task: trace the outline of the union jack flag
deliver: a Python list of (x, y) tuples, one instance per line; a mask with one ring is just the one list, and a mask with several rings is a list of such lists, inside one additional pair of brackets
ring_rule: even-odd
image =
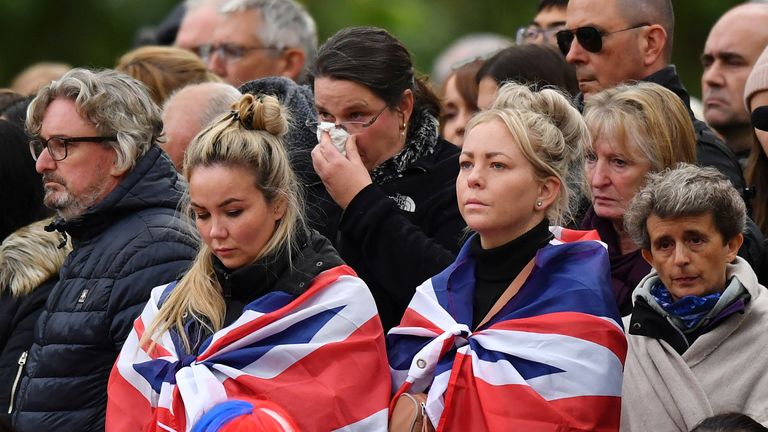
[(241, 317), (206, 340), (195, 354), (187, 355), (173, 331), (155, 337), (153, 349), (139, 344), (146, 328), (158, 313), (158, 306), (175, 284), (156, 288), (125, 344), (112, 372), (108, 386), (107, 431), (189, 431), (197, 420), (213, 406), (228, 399), (243, 396), (271, 401), (282, 407), (304, 431), (385, 431), (391, 390), (382, 328), (373, 299), (368, 289), (349, 266), (339, 266), (323, 272), (314, 279), (307, 291), (298, 297), (279, 291), (268, 293), (249, 304)]
[(619, 314), (611, 293), (607, 250), (594, 231), (582, 232), (551, 227), (556, 238), (537, 252), (533, 269), (518, 293), (491, 319), (477, 329), (470, 328), (472, 322), (475, 262), (467, 242), (452, 265), (419, 287), (399, 326), (392, 329), (387, 336), (389, 358), (396, 398), (403, 393), (427, 392), (426, 413), (438, 431), (615, 431), (619, 428), (622, 375), (627, 346)]

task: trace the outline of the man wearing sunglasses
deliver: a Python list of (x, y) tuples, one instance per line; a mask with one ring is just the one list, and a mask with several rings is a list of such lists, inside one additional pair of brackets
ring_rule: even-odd
[[(640, 80), (659, 84), (674, 92), (690, 107), (690, 98), (671, 61), (674, 26), (674, 13), (671, 0), (570, 0), (567, 8), (566, 27), (557, 34), (558, 45), (569, 63), (574, 66), (581, 91), (579, 102), (600, 91), (624, 82)], [(743, 192), (745, 184), (741, 168), (734, 154), (712, 131), (706, 124), (696, 119), (689, 107), (689, 111), (697, 136), (697, 158), (699, 165), (715, 167), (725, 175), (739, 191)]]
[(167, 156), (158, 146), (162, 126), (159, 109), (138, 81), (113, 71), (94, 72), (84, 69), (73, 69), (61, 78), (42, 88), (28, 108), (27, 131), (31, 137), (30, 152), (43, 179), (45, 205), (55, 210), (58, 217), (45, 229), (62, 233), (62, 245), (71, 240), (73, 248), (60, 270), (59, 277), (35, 325), (33, 344), (26, 359), (24, 376), (15, 392), (13, 422), (17, 431), (103, 431), (105, 422), (106, 389), (111, 367), (153, 287), (171, 282), (187, 269), (195, 255), (196, 241), (176, 211), (185, 186)]
[(304, 80), (305, 65), (310, 64), (314, 57), (317, 45), (316, 25), (313, 19), (302, 5), (294, 0), (225, 0), (218, 10), (223, 15), (217, 26), (213, 36), (213, 44), (205, 48), (201, 55), (208, 64), (208, 68), (228, 83), (236, 87), (254, 79), (271, 76), (285, 76), (296, 81)]
[(768, 4), (749, 3), (737, 6), (725, 13), (712, 28), (707, 39), (701, 59), (704, 70), (701, 79), (704, 119), (724, 140), (729, 147), (739, 158), (745, 165), (753, 142), (753, 131), (749, 114), (745, 107), (743, 98), (746, 81), (756, 61), (768, 42)]

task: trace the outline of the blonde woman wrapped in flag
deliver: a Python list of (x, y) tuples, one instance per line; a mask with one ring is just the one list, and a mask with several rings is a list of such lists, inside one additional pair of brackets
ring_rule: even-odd
[(584, 143), (589, 137), (583, 118), (562, 94), (553, 89), (535, 91), (513, 83), (502, 88), (492, 108), (475, 116), (469, 123), (462, 150), (456, 188), (460, 211), (468, 226), (477, 234), (468, 239), (454, 263), (419, 287), (400, 324), (388, 333), (388, 350), (394, 385), (399, 387), (393, 405), (395, 411), (403, 393), (427, 393), (423, 408), (436, 431), (618, 431), (623, 364), (627, 346), (611, 291), (607, 251), (594, 232), (578, 232), (548, 225), (563, 222), (568, 211)]
[(265, 399), (282, 407), (302, 431), (348, 430), (373, 431), (386, 429), (390, 385), (382, 328), (373, 299), (364, 283), (347, 267), (327, 240), (304, 226), (299, 189), (281, 138), (288, 128), (288, 115), (275, 97), (244, 95), (232, 112), (196, 136), (186, 153), (183, 172), (189, 183), (189, 207), (203, 242), (193, 267), (178, 281), (156, 289), (123, 348), (109, 380), (107, 430), (189, 431), (206, 411), (229, 398)]

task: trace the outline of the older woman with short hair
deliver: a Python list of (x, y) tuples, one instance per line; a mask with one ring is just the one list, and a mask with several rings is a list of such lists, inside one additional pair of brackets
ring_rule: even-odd
[(622, 431), (676, 430), (689, 431), (700, 421), (717, 413), (733, 411), (747, 414), (768, 425), (768, 379), (765, 373), (768, 363), (763, 349), (768, 341), (765, 330), (768, 325), (768, 295), (748, 263), (736, 255), (742, 243), (746, 217), (745, 206), (739, 194), (725, 177), (714, 169), (683, 164), (678, 168), (649, 176), (645, 187), (636, 195), (624, 219), (627, 231), (642, 249), (642, 256), (653, 266), (653, 271), (641, 281), (633, 295), (634, 308), (628, 329), (629, 353), (626, 361), (622, 405)]

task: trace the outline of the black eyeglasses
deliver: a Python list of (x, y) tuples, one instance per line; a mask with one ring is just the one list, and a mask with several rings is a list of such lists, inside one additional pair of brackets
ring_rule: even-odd
[(71, 137), (67, 138), (61, 137), (51, 137), (47, 139), (34, 139), (29, 142), (30, 151), (34, 160), (37, 161), (44, 148), (48, 150), (49, 154), (54, 161), (59, 161), (64, 160), (67, 156), (67, 148), (70, 143), (91, 142), (98, 143), (118, 141), (116, 136), (102, 136), (100, 137)]
[[(381, 115), (388, 107), (386, 105), (383, 109), (376, 114), (368, 121), (343, 121), (335, 123), (335, 127), (343, 129), (352, 134), (360, 131), (373, 125)], [(307, 120), (306, 125), (311, 128), (316, 129), (318, 125), (318, 122), (313, 120)]]
[(603, 32), (594, 27), (580, 27), (574, 30), (565, 29), (556, 33), (557, 44), (564, 56), (567, 55), (571, 48), (573, 40), (577, 39), (580, 45), (586, 50), (593, 53), (601, 51), (603, 44), (603, 38), (610, 35), (651, 25), (646, 23), (642, 23), (630, 27), (610, 32)]

